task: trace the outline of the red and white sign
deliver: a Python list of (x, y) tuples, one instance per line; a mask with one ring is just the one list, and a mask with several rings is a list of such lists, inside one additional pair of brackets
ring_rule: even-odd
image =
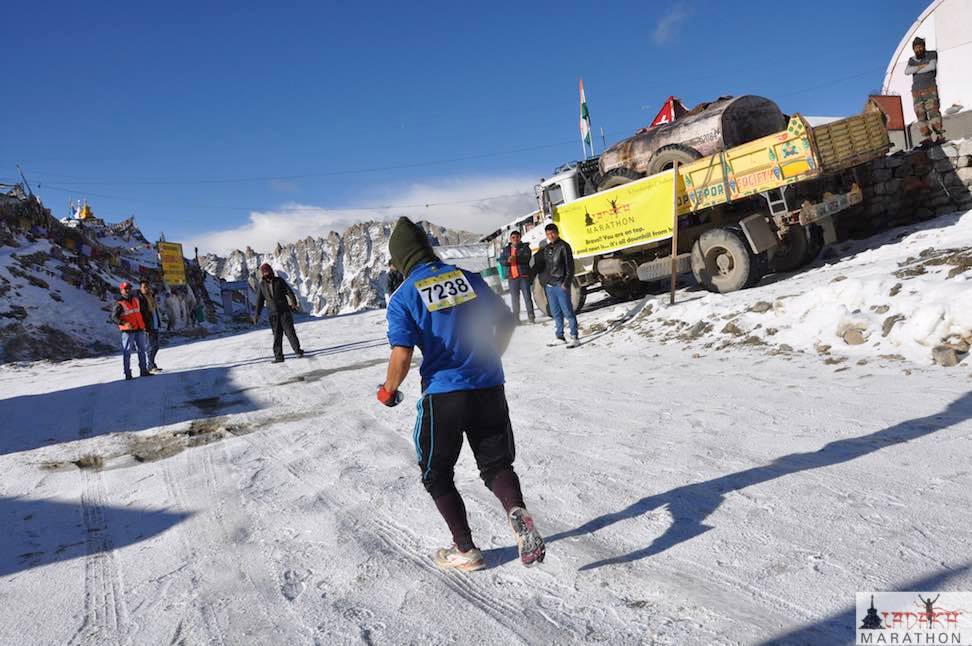
[(649, 126), (651, 128), (673, 122), (688, 111), (677, 97), (670, 96)]

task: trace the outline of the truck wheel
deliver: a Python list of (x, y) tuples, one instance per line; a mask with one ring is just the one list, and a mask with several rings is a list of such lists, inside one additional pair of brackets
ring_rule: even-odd
[(602, 283), (602, 287), (607, 294), (619, 300), (631, 300), (642, 297), (649, 290), (649, 285), (639, 281), (635, 282), (627, 281), (614, 281), (616, 282)]
[(640, 179), (643, 175), (627, 168), (622, 167), (611, 170), (603, 174), (599, 174), (595, 177), (595, 181), (598, 191), (604, 190), (625, 184), (635, 180)]
[(797, 225), (791, 226), (781, 248), (777, 252), (770, 261), (770, 269), (774, 272), (788, 272), (797, 270), (813, 262), (820, 253), (824, 245), (822, 228), (812, 224), (807, 227)]
[[(551, 315), (545, 289), (540, 280), (538, 279), (533, 281), (533, 298), (535, 307), (547, 316)], [(571, 288), (571, 302), (575, 313), (578, 313), (583, 307), (586, 302), (586, 289), (578, 284), (575, 280)]]
[(586, 287), (580, 286), (576, 280), (572, 283), (571, 290), (571, 302), (575, 313), (579, 313), (586, 303)]
[(800, 225), (793, 225), (788, 229), (787, 234), (781, 242), (770, 261), (771, 271), (778, 273), (792, 272), (808, 263), (809, 247), (809, 237), (806, 229)]
[(754, 285), (765, 275), (765, 253), (762, 259), (752, 252), (743, 232), (737, 228), (719, 227), (704, 232), (693, 246), (691, 257), (692, 272), (697, 282), (707, 290), (719, 293), (728, 293)]
[(538, 277), (533, 282), (532, 286), (533, 294), (533, 299), (535, 307), (546, 316), (550, 316), (550, 312), (546, 294), (544, 287)]
[(693, 162), (701, 157), (699, 153), (693, 149), (677, 144), (670, 144), (662, 147), (655, 151), (649, 162), (648, 169), (648, 175), (653, 175), (672, 168), (676, 161), (680, 164), (685, 164)]
[(805, 264), (809, 264), (815, 260), (819, 256), (825, 245), (824, 235), (824, 231), (822, 227), (816, 224), (812, 224), (807, 227), (808, 239), (809, 241), (807, 259)]

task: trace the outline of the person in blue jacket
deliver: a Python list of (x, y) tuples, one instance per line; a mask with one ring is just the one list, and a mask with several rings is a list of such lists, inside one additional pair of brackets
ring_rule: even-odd
[(453, 547), (438, 550), (435, 557), (438, 568), (470, 571), (485, 568), (483, 555), (473, 541), (463, 501), (454, 483), (454, 470), (465, 434), (473, 451), (482, 480), (502, 504), (517, 541), (521, 562), (528, 566), (544, 561), (546, 545), (524, 503), (519, 480), (513, 468), (515, 453), (513, 432), (504, 389), (505, 379), (501, 359), (515, 326), (510, 310), (479, 275), (445, 264), (436, 257), (425, 231), (403, 216), (397, 221), (388, 245), (392, 261), (406, 278), (391, 297), (387, 309), (388, 339), (392, 349), (385, 382), (378, 388), (378, 401), (387, 406), (395, 406), (404, 399), (398, 390), (409, 371), (415, 346), (422, 351), (421, 377), (422, 387), (413, 439), (423, 483), (452, 533)]

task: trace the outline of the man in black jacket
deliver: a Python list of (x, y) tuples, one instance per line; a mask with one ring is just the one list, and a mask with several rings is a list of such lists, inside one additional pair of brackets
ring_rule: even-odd
[(528, 244), (521, 242), (521, 233), (515, 229), (510, 235), (510, 243), (504, 247), (498, 262), (505, 267), (508, 279), (514, 321), (519, 325), (520, 292), (526, 305), (528, 320), (531, 324), (535, 322), (535, 314), (531, 289), (532, 279), (530, 265), (532, 253)]
[(292, 312), (297, 310), (298, 304), (296, 297), (291, 289), (282, 278), (275, 276), (273, 270), (269, 264), (265, 263), (260, 266), (261, 277), (256, 306), (256, 313), (253, 319), (253, 324), (257, 322), (264, 306), (266, 304), (273, 335), (273, 346), (274, 358), (273, 363), (283, 362), (282, 337), (286, 335), (291, 346), (298, 357), (302, 357), (304, 353), (300, 345), (294, 326)]
[(141, 304), (141, 311), (148, 343), (146, 354), (148, 371), (160, 373), (162, 369), (157, 366), (155, 360), (159, 350), (159, 330), (161, 326), (161, 320), (158, 313), (158, 305), (150, 283), (146, 280), (141, 280), (138, 294)]
[(564, 342), (564, 318), (567, 318), (570, 329), (570, 337), (566, 347), (578, 347), (578, 327), (570, 296), (572, 283), (574, 278), (574, 263), (572, 249), (568, 243), (559, 237), (559, 230), (556, 224), (551, 223), (544, 227), (548, 243), (538, 253), (540, 279), (544, 285), (550, 311), (555, 323), (556, 338)]

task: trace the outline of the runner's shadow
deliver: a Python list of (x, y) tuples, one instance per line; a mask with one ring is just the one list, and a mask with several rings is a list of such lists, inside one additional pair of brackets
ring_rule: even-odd
[[(546, 538), (548, 543), (595, 533), (622, 521), (629, 520), (666, 507), (673, 520), (668, 529), (645, 548), (585, 565), (580, 570), (590, 570), (609, 565), (631, 562), (656, 555), (713, 529), (704, 522), (723, 502), (727, 493), (805, 471), (841, 464), (895, 445), (918, 439), (961, 423), (972, 418), (972, 392), (968, 392), (938, 413), (906, 421), (867, 435), (830, 442), (817, 451), (785, 455), (766, 465), (675, 488), (666, 492), (642, 498), (622, 510), (597, 517), (574, 529), (558, 533)], [(496, 565), (512, 560), (505, 549), (488, 550), (487, 557)]]

